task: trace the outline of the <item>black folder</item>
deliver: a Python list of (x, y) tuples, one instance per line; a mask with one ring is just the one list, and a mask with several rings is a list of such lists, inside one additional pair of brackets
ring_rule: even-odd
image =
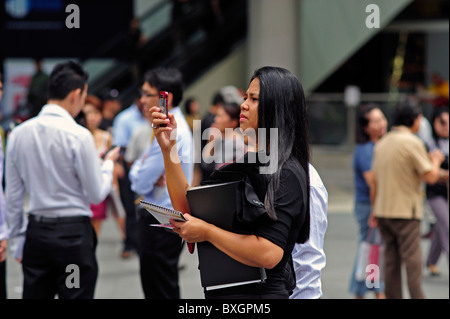
[[(261, 268), (248, 266), (237, 261), (227, 255), (208, 242), (197, 243), (198, 252), (199, 266), (202, 286), (207, 290), (211, 290), (224, 288), (241, 285), (256, 283), (263, 283), (266, 279), (265, 269)], [(236, 201), (237, 189), (239, 182), (226, 183), (197, 187), (187, 190), (187, 198), (191, 214), (196, 217), (226, 230), (241, 233), (232, 227), (236, 209)]]

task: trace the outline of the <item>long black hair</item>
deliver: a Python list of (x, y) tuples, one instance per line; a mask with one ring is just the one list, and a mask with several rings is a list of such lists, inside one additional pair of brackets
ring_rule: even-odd
[(273, 219), (277, 218), (274, 205), (275, 194), (280, 185), (281, 170), (284, 164), (290, 160), (301, 165), (305, 173), (307, 181), (307, 192), (306, 205), (307, 213), (299, 236), (298, 241), (302, 243), (309, 239), (309, 191), (310, 187), (309, 174), (309, 162), (310, 158), (309, 135), (307, 111), (304, 93), (301, 83), (295, 75), (286, 69), (275, 67), (264, 67), (255, 71), (251, 81), (257, 77), (260, 82), (260, 89), (258, 109), (258, 128), (266, 128), (266, 145), (264, 145), (266, 151), (270, 151), (270, 128), (278, 128), (278, 169), (274, 174), (268, 175), (268, 185), (264, 203), (268, 214)]
[(440, 137), (438, 135), (435, 128), (434, 123), (436, 119), (441, 119), (442, 114), (445, 113), (449, 113), (449, 108), (448, 106), (444, 106), (439, 108), (434, 111), (431, 119), (432, 131), (433, 139), (437, 142)]

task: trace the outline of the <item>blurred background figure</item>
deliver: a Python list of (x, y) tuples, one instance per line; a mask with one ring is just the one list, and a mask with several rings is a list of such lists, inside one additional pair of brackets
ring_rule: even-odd
[(182, 52), (189, 41), (189, 37), (196, 31), (201, 30), (204, 32), (208, 32), (212, 30), (216, 27), (222, 26), (224, 22), (224, 18), (220, 6), (220, 1), (216, 0), (172, 0), (172, 25), (174, 29), (174, 34), (173, 39), (176, 52)]
[(41, 109), (47, 102), (47, 88), (49, 76), (42, 69), (42, 62), (40, 58), (35, 58), (34, 60), (35, 72), (31, 79), (30, 85), (28, 91), (26, 105), (29, 113), (29, 117), (35, 117), (39, 113)]
[(424, 102), (429, 103), (435, 108), (439, 108), (444, 106), (448, 106), (449, 102), (449, 81), (444, 78), (439, 72), (433, 72), (431, 75), (431, 81), (430, 85), (426, 88), (422, 85), (417, 86), (417, 91), (418, 95)]
[[(1, 125), (0, 128), (0, 138), (2, 142), (1, 145), (3, 148), (4, 151), (5, 149), (5, 140), (6, 136), (5, 131)], [(3, 117), (2, 112), (0, 109), (0, 123), (2, 119)], [(2, 87), (0, 87), (0, 91), (2, 90)], [(0, 92), (0, 94), (2, 94), (2, 92)], [(1, 72), (0, 74), (1, 76)], [(1, 95), (0, 96), (1, 98)]]
[(106, 91), (102, 96), (103, 109), (102, 112), (102, 120), (99, 127), (100, 129), (108, 131), (112, 133), (113, 122), (117, 114), (122, 110), (122, 106), (121, 102), (119, 98), (119, 93), (117, 89), (112, 89)]
[(176, 30), (174, 34), (174, 41), (175, 47), (179, 50), (183, 48), (186, 42), (187, 32), (188, 27), (193, 27), (188, 25), (189, 20), (189, 16), (195, 11), (194, 4), (195, 1), (187, 0), (172, 0), (173, 5), (172, 8), (172, 24)]
[[(204, 116), (201, 123), (201, 137), (202, 135), (201, 144), (201, 151), (202, 153), (204, 148), (209, 140), (203, 138), (203, 135), (206, 130), (210, 128), (214, 121), (219, 108), (221, 108), (224, 102), (224, 98), (220, 92), (216, 92), (213, 97), (211, 104), (207, 112)], [(205, 181), (209, 179), (210, 174), (214, 171), (214, 163), (206, 163), (203, 159), (202, 154), (195, 154), (200, 157), (200, 161), (201, 181)]]
[[(133, 251), (137, 249), (136, 235), (137, 223), (135, 203), (136, 194), (131, 189), (131, 184), (128, 176), (129, 170), (135, 158), (128, 161), (125, 155), (134, 151), (136, 147), (129, 147), (135, 132), (147, 122), (144, 115), (143, 105), (140, 101), (141, 96), (139, 90), (136, 90), (133, 103), (115, 117), (112, 128), (114, 145), (120, 146), (122, 150), (121, 155), (118, 161), (118, 165), (121, 165), (123, 172), (118, 180), (120, 192), (121, 201), (125, 210), (126, 216), (125, 224), (126, 234), (120, 256), (125, 259), (131, 257)], [(143, 143), (145, 141), (138, 141)]]
[[(202, 120), (201, 130), (203, 135), (203, 132), (213, 124), (214, 120), (216, 114), (218, 109), (223, 105), (224, 101), (223, 95), (218, 92), (216, 93), (215, 93), (212, 99), (211, 104), (208, 110), (204, 116)], [(205, 143), (202, 139), (202, 149), (206, 144), (207, 140)]]
[[(190, 128), (193, 134), (195, 127), (193, 122), (197, 120), (201, 122), (201, 117), (199, 116), (200, 106), (198, 100), (194, 97), (189, 97), (184, 103), (184, 112), (186, 121)], [(193, 179), (192, 186), (198, 186), (201, 182), (202, 175), (201, 164), (200, 166), (201, 159), (199, 160), (195, 160), (194, 169), (194, 175)], [(199, 142), (202, 146), (202, 141), (198, 141), (194, 138), (194, 144)], [(201, 124), (198, 128), (200, 135), (201, 133)], [(196, 157), (201, 156), (201, 154), (195, 154)], [(198, 149), (194, 145), (194, 150)]]
[(353, 163), (353, 168), (355, 184), (355, 198), (354, 215), (359, 228), (358, 249), (350, 282), (350, 292), (357, 299), (363, 299), (368, 291), (373, 291), (378, 299), (384, 299), (384, 283), (380, 284), (380, 288), (369, 289), (366, 284), (365, 275), (363, 279), (357, 277), (357, 268), (362, 266), (365, 274), (366, 264), (362, 265), (358, 265), (362, 253), (361, 244), (367, 239), (369, 232), (369, 226), (368, 222), (372, 207), (370, 193), (370, 186), (373, 181), (373, 176), (371, 171), (374, 147), (380, 138), (385, 135), (387, 128), (387, 119), (377, 104), (368, 104), (363, 106), (358, 110), (356, 128), (356, 140), (357, 144), (354, 152)]
[(436, 183), (439, 177), (440, 166), (444, 159), (442, 152), (435, 150), (428, 154), (424, 144), (414, 133), (418, 131), (422, 114), (421, 106), (411, 103), (401, 103), (396, 107), (393, 117), (393, 129), (375, 145), (372, 169), (376, 181), (372, 183), (371, 190), (375, 195), (373, 213), (376, 218), (376, 223), (380, 230), (385, 244), (384, 265), (385, 294), (388, 299), (403, 299), (402, 276), (402, 268), (406, 268), (406, 277), (411, 299), (425, 299), (422, 287), (422, 257), (420, 241), (420, 228), (423, 212), (422, 181), (431, 184)]
[(432, 104), (436, 107), (438, 108), (444, 106), (448, 106), (449, 100), (449, 84), (448, 80), (445, 80), (441, 74), (437, 73), (433, 73), (431, 77), (431, 84), (428, 89), (428, 90), (434, 97), (432, 100)]
[(140, 125), (133, 131), (128, 143), (124, 157), (125, 162), (126, 162), (128, 167), (131, 167), (134, 161), (138, 159), (151, 144), (153, 140), (153, 129), (150, 123), (152, 119), (151, 115), (148, 107), (142, 107), (142, 115), (145, 121)]
[[(215, 121), (215, 118), (221, 109), (222, 109), (222, 117), (224, 113), (223, 105), (228, 104), (227, 110), (231, 110), (230, 106), (234, 104), (240, 106), (243, 101), (243, 96), (241, 91), (236, 87), (232, 85), (228, 85), (221, 88), (214, 96), (210, 107), (208, 111), (202, 120), (201, 126), (202, 142), (201, 149), (203, 154), (207, 156), (212, 156), (207, 154), (209, 154), (211, 150), (205, 153), (204, 152), (206, 144), (212, 140), (212, 136), (207, 135), (211, 138), (209, 140), (203, 136), (206, 130), (211, 127)], [(201, 162), (200, 166), (202, 175), (201, 181), (207, 181), (214, 170), (216, 166), (213, 161), (209, 162), (205, 162), (203, 156), (201, 156)], [(239, 126), (239, 116), (240, 110), (237, 116), (238, 123), (235, 127)], [(222, 118), (219, 122), (219, 126), (222, 124)], [(235, 112), (231, 112), (233, 118)]]
[(449, 111), (448, 107), (443, 107), (436, 110), (431, 120), (433, 127), (433, 138), (431, 144), (427, 145), (429, 150), (439, 149), (444, 154), (445, 158), (441, 165), (440, 176), (439, 181), (435, 184), (426, 186), (426, 191), (428, 203), (436, 220), (432, 230), (431, 244), (427, 258), (426, 265), (431, 275), (439, 275), (439, 271), (436, 265), (442, 252), (445, 253), (448, 261), (449, 253), (449, 209), (448, 202), (449, 162)]
[[(118, 225), (122, 239), (125, 239), (125, 213), (120, 198), (118, 184), (118, 176), (123, 175), (123, 170), (119, 164), (115, 163), (113, 174), (113, 186), (109, 196), (99, 204), (89, 204), (93, 214), (91, 218), (91, 222), (95, 230), (98, 238), (100, 235), (100, 231), (102, 223), (106, 219), (108, 210), (112, 210), (115, 219)], [(85, 104), (82, 110), (85, 116), (86, 126), (93, 135), (97, 153), (101, 159), (103, 157), (112, 145), (112, 135), (107, 131), (100, 129), (99, 126), (102, 120), (102, 110), (103, 106), (101, 100), (97, 97), (93, 95), (89, 95), (86, 99)]]
[(199, 115), (200, 107), (198, 100), (194, 97), (189, 97), (184, 103), (184, 107), (185, 117), (188, 124), (191, 129), (192, 133), (194, 129), (194, 128), (193, 124), (195, 119), (196, 120), (200, 120), (201, 119)]
[(139, 19), (135, 17), (131, 19), (129, 29), (126, 35), (124, 47), (125, 47), (124, 58), (131, 64), (133, 79), (134, 81), (138, 81), (141, 77), (140, 70), (140, 62), (142, 59), (141, 53), (141, 49), (148, 39), (147, 38), (142, 31), (139, 24)]
[(231, 85), (223, 87), (220, 90), (220, 94), (221, 94), (224, 100), (224, 102), (229, 103), (235, 103), (239, 105), (240, 105), (244, 102), (243, 95), (243, 91), (242, 91), (235, 86)]
[(214, 163), (214, 169), (218, 169), (225, 164), (233, 162), (235, 159), (243, 157), (246, 151), (246, 149), (243, 136), (239, 130), (234, 130), (239, 126), (240, 110), (240, 105), (233, 103), (226, 103), (219, 107), (214, 122), (211, 127), (218, 130), (211, 130), (213, 133), (210, 140), (203, 150), (202, 154), (203, 160), (207, 163)]

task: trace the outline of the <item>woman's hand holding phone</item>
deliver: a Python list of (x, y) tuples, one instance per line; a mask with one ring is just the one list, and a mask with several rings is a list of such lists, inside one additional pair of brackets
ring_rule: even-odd
[[(155, 137), (157, 141), (160, 146), (162, 151), (170, 151), (172, 147), (176, 144), (176, 134), (171, 140), (171, 135), (174, 130), (176, 133), (177, 124), (174, 115), (169, 112), (167, 117), (165, 113), (161, 113), (161, 109), (157, 106), (155, 106), (150, 109), (150, 113), (152, 116), (152, 126), (154, 130)], [(166, 124), (166, 126), (161, 127), (160, 124)]]

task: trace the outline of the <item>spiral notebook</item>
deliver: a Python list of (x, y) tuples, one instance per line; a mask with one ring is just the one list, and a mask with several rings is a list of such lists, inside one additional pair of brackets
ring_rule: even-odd
[(170, 223), (171, 219), (182, 222), (187, 221), (187, 220), (181, 212), (161, 206), (148, 202), (141, 200), (140, 202), (141, 206), (145, 208), (160, 224), (151, 224), (150, 226), (156, 227), (173, 228), (173, 227)]

